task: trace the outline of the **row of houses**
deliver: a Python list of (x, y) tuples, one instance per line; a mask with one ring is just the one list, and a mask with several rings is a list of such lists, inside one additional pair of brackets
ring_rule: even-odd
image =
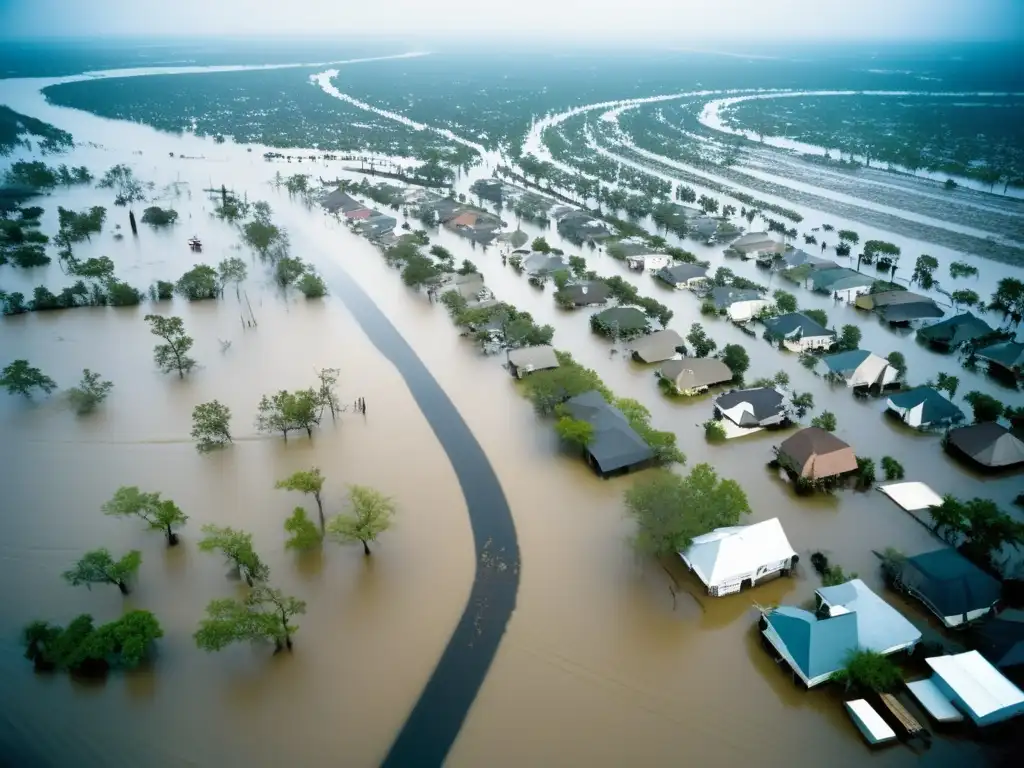
[(349, 222), (353, 229), (371, 240), (378, 240), (392, 233), (398, 224), (397, 218), (368, 207), (341, 189), (336, 189), (324, 197), (321, 201), (321, 205), (328, 211), (343, 217)]

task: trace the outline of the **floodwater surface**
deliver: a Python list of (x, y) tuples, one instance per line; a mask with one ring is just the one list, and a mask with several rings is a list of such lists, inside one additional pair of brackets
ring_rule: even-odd
[[(213, 219), (202, 188), (223, 184), (272, 204), (275, 220), (289, 228), (293, 253), (318, 266), (333, 294), (322, 302), (281, 295), (255, 260), (244, 287), (260, 325), (244, 329), (232, 290), (220, 301), (31, 314), (0, 321), (2, 360), (26, 357), (67, 388), (87, 366), (115, 382), (115, 392), (94, 416), (77, 418), (58, 393), (33, 403), (0, 396), (0, 484), (5, 490), (0, 586), (0, 675), (5, 682), (0, 750), (29, 765), (376, 765), (384, 759), (435, 669), (470, 595), (476, 566), (473, 531), (457, 472), (401, 374), (363, 332), (337, 267), (343, 267), (407, 341), (464, 419), (499, 480), (518, 532), (520, 588), (509, 629), (447, 760), (452, 766), (737, 764), (805, 765), (810, 753), (836, 766), (911, 765), (920, 757), (903, 746), (871, 754), (843, 713), (837, 690), (801, 691), (759, 646), (756, 604), (804, 603), (820, 583), (807, 564), (816, 549), (881, 590), (874, 551), (893, 545), (912, 555), (939, 546), (929, 532), (875, 491), (801, 500), (766, 467), (779, 435), (763, 434), (715, 447), (705, 444), (701, 423), (710, 416), (710, 400), (672, 401), (660, 395), (652, 372), (589, 333), (588, 311), (568, 313), (487, 252), (443, 229), (430, 237), (478, 266), (498, 297), (556, 326), (555, 345), (596, 370), (619, 396), (636, 398), (651, 410), (653, 427), (675, 431), (690, 466), (706, 460), (744, 487), (752, 506), (751, 522), (778, 517), (803, 562), (794, 575), (727, 598), (710, 599), (681, 567), (671, 575), (633, 554), (621, 495), (634, 479), (598, 480), (578, 458), (561, 450), (551, 426), (536, 417), (497, 357), (486, 357), (456, 332), (443, 309), (405, 287), (372, 246), (332, 219), (269, 186), (275, 171), (337, 178), (341, 163), (264, 163), (261, 152), (186, 136), (176, 137), (47, 105), (24, 84), (8, 105), (72, 132), (82, 146), (62, 161), (99, 171), (123, 161), (158, 189), (181, 181), (180, 195), (166, 199), (182, 217), (172, 230), (113, 240), (114, 225), (128, 220), (103, 191), (75, 189), (44, 198), (46, 232), (55, 229), (56, 207), (109, 206), (104, 233), (76, 249), (78, 258), (108, 254), (122, 277), (138, 287), (235, 254), (251, 260), (234, 228)], [(665, 290), (598, 251), (582, 251), (600, 274), (621, 274), (677, 312), (670, 326), (683, 333), (699, 320), (718, 344), (743, 343), (751, 357), (750, 379), (786, 369), (796, 391), (813, 391), (817, 408), (838, 414), (838, 434), (864, 456), (896, 456), (912, 480), (925, 480), (941, 493), (994, 498), (1007, 508), (1022, 478), (980, 479), (944, 456), (937, 437), (911, 433), (883, 418), (881, 401), (855, 401), (847, 390), (831, 388), (788, 356), (722, 322), (701, 317), (693, 295)], [(220, 558), (196, 551), (199, 527), (208, 522), (248, 529), (271, 568), (271, 583), (309, 602), (293, 652), (271, 656), (266, 648), (238, 647), (214, 655), (196, 651), (191, 636), (207, 602), (239, 591)], [(99, 684), (34, 674), (17, 643), (17, 629), (35, 617), (64, 623), (86, 610), (105, 622), (128, 606), (154, 610), (166, 630), (153, 664)], [(325, 546), (322, 555), (298, 556), (284, 549), (283, 520), (304, 498), (273, 489), (274, 480), (315, 464), (327, 475), (327, 512), (342, 510), (345, 483), (366, 483), (396, 497), (400, 511), (369, 559), (356, 547)], [(340, 367), (342, 402), (366, 397), (367, 415), (345, 413), (307, 437), (258, 436), (252, 425), (261, 394), (313, 385), (315, 367)], [(978, 388), (1019, 404), (1020, 397), (827, 298), (790, 287), (804, 306), (826, 308), (833, 324), (859, 323), (867, 349), (904, 352), (915, 382), (947, 369), (961, 375), (961, 392)], [(121, 484), (161, 491), (191, 516), (176, 550), (131, 521), (106, 519), (99, 508)], [(98, 546), (144, 553), (137, 588), (125, 599), (114, 588), (72, 589), (59, 576), (82, 552)], [(183, 381), (154, 371), (145, 312), (179, 314), (195, 339), (200, 368)], [(217, 397), (232, 408), (236, 442), (223, 451), (199, 456), (189, 438), (191, 407)], [(979, 763), (981, 750), (967, 740), (941, 738), (923, 756), (932, 765)], [(44, 280), (53, 290), (70, 283), (55, 264), (29, 274), (3, 271), (4, 289), (24, 291)], [(919, 607), (886, 595), (910, 620), (929, 633), (937, 631)], [(717, 248), (686, 245), (715, 266), (727, 263)], [(184, 241), (195, 232), (205, 241), (202, 255), (189, 253)], [(979, 285), (994, 284), (993, 266), (983, 270)], [(727, 264), (757, 280), (755, 266)], [(551, 244), (578, 252), (548, 229)]]

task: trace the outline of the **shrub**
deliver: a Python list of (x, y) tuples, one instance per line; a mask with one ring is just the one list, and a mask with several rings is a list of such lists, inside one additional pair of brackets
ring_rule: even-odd
[(905, 474), (903, 466), (895, 459), (889, 456), (884, 456), (881, 460), (881, 466), (886, 479), (888, 481), (900, 480), (904, 478)]
[(710, 443), (719, 443), (726, 440), (726, 432), (721, 422), (715, 419), (709, 419), (704, 423), (704, 427), (706, 440)]

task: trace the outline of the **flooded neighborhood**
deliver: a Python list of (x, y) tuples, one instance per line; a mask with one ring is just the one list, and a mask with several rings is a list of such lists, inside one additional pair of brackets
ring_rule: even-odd
[[(1, 267), (0, 368), (23, 359), (54, 381), (53, 393), (0, 394), (0, 484), (5, 490), (0, 587), (0, 674), (5, 682), (0, 763), (15, 765), (561, 765), (764, 764), (897, 765), (1008, 764), (1020, 746), (1020, 668), (1024, 469), (1020, 260), (1020, 233), (985, 230), (984, 215), (959, 235), (994, 242), (991, 259), (913, 233), (752, 188), (756, 205), (686, 180), (696, 161), (657, 160), (596, 133), (624, 103), (603, 101), (535, 114), (519, 155), (439, 125), (417, 128), (480, 154), (472, 164), (439, 153), (417, 166), (399, 154), (286, 147), (164, 130), (59, 104), (61, 89), (86, 79), (76, 75), (0, 79), (0, 104), (75, 137), (59, 156), (18, 145), (1, 165), (38, 160), (88, 168), (97, 179), (122, 163), (142, 185), (141, 198), (119, 206), (116, 187), (67, 183), (28, 198), (54, 259), (39, 268)], [(26, 658), (21, 629), (36, 619), (63, 626), (84, 612), (101, 624), (134, 610), (151, 611), (163, 631), (140, 664), (101, 676), (36, 671)], [(288, 637), (204, 652), (199, 627), (215, 618), (211, 600), (243, 605), (258, 586), (204, 544), (205, 525), (248, 532), (270, 586), (304, 602)], [(595, 154), (669, 184), (673, 195), (636, 217), (603, 196), (637, 196), (625, 180), (592, 190), (601, 168), (569, 165), (544, 131), (561, 125), (568, 137), (579, 114)], [(38, 284), (59, 296), (90, 259), (110, 258), (116, 278), (148, 294), (139, 304), (40, 311)], [(113, 519), (105, 506), (123, 486), (161, 493), (187, 515), (174, 547), (139, 521)], [(296, 85), (370, 115), (367, 95), (345, 87), (367, 63), (327, 63), (296, 70)], [(84, 591), (65, 575), (88, 550), (141, 553), (127, 596), (104, 576)], [(155, 366), (150, 315), (181, 318), (195, 367)], [(358, 505), (353, 486), (376, 490), (394, 506), (390, 526), (325, 536)], [(318, 415), (301, 426), (268, 425), (265, 399), (319, 387)], [(215, 401), (231, 411), (228, 444), (197, 452), (193, 409)], [(171, 284), (194, 268), (231, 259), (244, 264), (204, 301)], [(964, 177), (959, 200), (1020, 225), (1020, 193), (996, 196)], [(69, 393), (88, 368), (114, 384), (93, 412), (80, 416)], [(58, 255), (68, 212), (106, 207), (101, 226)], [(289, 542), (284, 523), (300, 504), (314, 518), (328, 516), (309, 548)], [(198, 67), (94, 74), (97, 82), (205, 77)], [(889, 195), (905, 184), (908, 214), (916, 196), (941, 195), (942, 181), (893, 174)], [(279, 484), (313, 467), (325, 478), (315, 497)], [(369, 119), (409, 129), (383, 100)], [(141, 218), (150, 205), (177, 213), (162, 227)], [(250, 222), (284, 233), (258, 248)], [(323, 399), (322, 371), (338, 371), (331, 398)], [(559, 184), (558, 169), (578, 175), (579, 190)], [(300, 286), (299, 274), (321, 279), (326, 293)], [(759, 173), (782, 187), (788, 177), (766, 165)], [(282, 265), (298, 258), (297, 274), (282, 280)], [(850, 206), (880, 207), (850, 191)], [(14, 292), (34, 311), (11, 311)], [(535, 177), (526, 158), (551, 166)], [(982, 521), (1000, 532), (981, 542)], [(702, 201), (675, 198), (686, 187)]]

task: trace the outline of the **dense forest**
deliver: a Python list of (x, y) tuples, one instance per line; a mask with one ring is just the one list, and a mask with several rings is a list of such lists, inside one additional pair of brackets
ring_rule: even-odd
[(43, 152), (55, 152), (70, 148), (73, 143), (72, 135), (38, 119), (21, 114), (3, 105), (0, 105), (0, 156), (6, 156), (19, 146), (30, 148), (33, 143)]

